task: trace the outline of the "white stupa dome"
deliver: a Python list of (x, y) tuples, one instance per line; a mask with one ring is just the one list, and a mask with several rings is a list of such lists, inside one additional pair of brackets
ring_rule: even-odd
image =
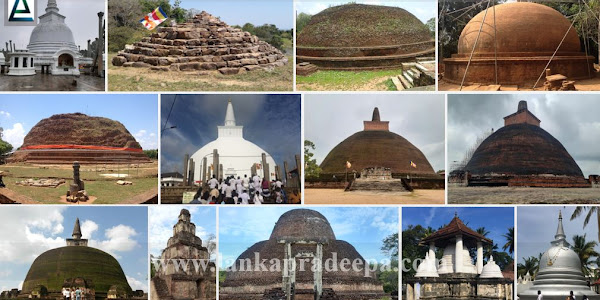
[[(264, 150), (255, 144), (243, 138), (243, 126), (237, 126), (232, 103), (229, 100), (227, 108), (224, 126), (218, 126), (218, 138), (202, 147), (190, 157), (195, 163), (194, 181), (201, 180), (203, 158), (207, 157), (207, 170), (213, 164), (213, 150), (216, 149), (219, 155), (219, 163), (223, 165), (223, 177), (232, 176), (243, 178), (245, 174), (249, 178), (252, 176), (251, 169), (254, 164), (262, 164), (262, 154), (266, 153), (266, 160), (269, 167), (269, 173), (274, 174), (276, 165), (274, 159)], [(257, 171), (258, 175), (262, 177), (263, 172), (262, 169)]]
[(480, 278), (504, 278), (504, 277), (500, 268), (495, 262), (491, 256), (487, 263), (483, 268)]
[(78, 49), (75, 43), (73, 34), (70, 28), (65, 23), (65, 17), (59, 13), (59, 9), (55, 0), (48, 0), (48, 2), (45, 14), (39, 17), (40, 21), (38, 25), (33, 30), (31, 34), (29, 44), (26, 48), (33, 53), (54, 53), (62, 49), (68, 49), (77, 52)]

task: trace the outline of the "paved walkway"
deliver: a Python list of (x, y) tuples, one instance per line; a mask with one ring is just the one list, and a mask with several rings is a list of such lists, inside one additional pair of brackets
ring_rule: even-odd
[(32, 91), (105, 91), (105, 78), (95, 77), (97, 76), (82, 75), (78, 77), (74, 76), (56, 76), (39, 73), (33, 76), (16, 76), (0, 75), (0, 91), (15, 91), (19, 92)]

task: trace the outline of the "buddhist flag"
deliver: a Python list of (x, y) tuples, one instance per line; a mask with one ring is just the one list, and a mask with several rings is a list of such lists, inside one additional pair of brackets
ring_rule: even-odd
[(417, 168), (417, 165), (412, 161), (410, 161), (410, 163), (411, 167), (416, 168)]
[(147, 30), (152, 30), (168, 18), (162, 8), (158, 7), (151, 13), (150, 13), (141, 20), (140, 21), (144, 26)]
[(346, 168), (349, 169), (350, 169), (352, 165), (351, 164), (348, 160), (346, 163)]

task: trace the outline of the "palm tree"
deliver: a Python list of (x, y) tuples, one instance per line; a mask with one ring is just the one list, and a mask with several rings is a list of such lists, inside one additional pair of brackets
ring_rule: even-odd
[(502, 236), (506, 239), (506, 242), (502, 248), (505, 252), (508, 248), (509, 253), (511, 253), (511, 255), (514, 251), (514, 227), (510, 227), (512, 228), (509, 228), (507, 233)]
[(599, 207), (595, 206), (577, 206), (571, 216), (570, 220), (573, 220), (581, 216), (583, 212), (587, 212), (584, 222), (583, 227), (585, 228), (588, 224), (591, 219), (591, 217), (595, 215), (597, 219), (598, 239), (599, 242), (600, 240), (600, 211)]
[(539, 267), (539, 262), (538, 258), (532, 256), (528, 258), (523, 258), (524, 264), (519, 263), (517, 266), (519, 275), (524, 277), (528, 272), (534, 279), (537, 274), (537, 271)]
[(490, 230), (489, 232), (485, 227), (481, 227), (477, 228), (476, 232), (482, 235), (482, 236), (486, 237), (490, 234)]
[(589, 266), (592, 263), (591, 258), (600, 256), (600, 254), (593, 249), (597, 246), (597, 241), (586, 241), (586, 234), (582, 235), (584, 236), (578, 235), (573, 236), (573, 244), (571, 247), (574, 252), (579, 256), (581, 263), (582, 272), (587, 276), (591, 274), (591, 270)]

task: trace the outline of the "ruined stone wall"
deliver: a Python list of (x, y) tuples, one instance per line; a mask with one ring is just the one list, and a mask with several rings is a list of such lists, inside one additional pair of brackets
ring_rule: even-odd
[(196, 192), (198, 189), (198, 187), (191, 186), (185, 187), (186, 186), (164, 187), (161, 186), (161, 203), (166, 204), (181, 204), (183, 199), (184, 192)]

